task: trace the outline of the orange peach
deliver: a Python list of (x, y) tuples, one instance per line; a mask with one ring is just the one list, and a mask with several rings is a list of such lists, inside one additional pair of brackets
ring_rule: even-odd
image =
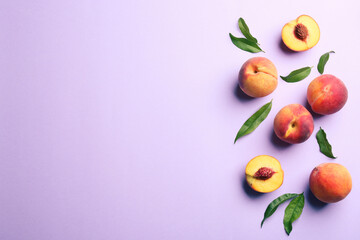
[(314, 19), (309, 16), (305, 15), (301, 15), (295, 20), (291, 21), (284, 26), (282, 30), (282, 39), (285, 45), (289, 48), (294, 51), (304, 51), (309, 49), (315, 46), (318, 42), (320, 38), (320, 30), (318, 25)]
[(311, 107), (314, 112), (319, 114), (326, 115), (334, 113), (340, 110), (345, 104), (347, 100), (348, 96), (348, 92), (346, 87), (342, 81), (336, 77), (332, 75), (328, 74), (324, 74), (314, 79), (309, 85), (307, 91), (307, 100)]
[(268, 95), (276, 89), (278, 82), (277, 80), (278, 76), (277, 70), (275, 66), (269, 59), (262, 57), (254, 57), (245, 62), (241, 68), (239, 74), (239, 86), (246, 95), (253, 97), (263, 97)]
[(282, 169), (279, 161), (273, 157), (266, 155), (260, 155), (250, 160), (247, 165), (245, 170), (246, 178), (247, 182), (252, 189), (256, 191), (264, 193), (271, 192), (279, 188), (283, 184), (284, 173)]
[(275, 117), (274, 122), (274, 132), (280, 139), (284, 141), (292, 144), (301, 143), (307, 140), (311, 135), (313, 131), (314, 127), (313, 118), (310, 112), (303, 106), (299, 104), (291, 104), (284, 107), (279, 111)]
[(326, 203), (332, 203), (337, 202), (345, 198), (350, 192), (352, 188), (352, 181), (351, 176), (348, 170), (343, 166), (339, 164), (335, 163), (323, 163), (313, 169), (310, 176), (309, 182), (311, 190), (315, 197), (322, 201)]

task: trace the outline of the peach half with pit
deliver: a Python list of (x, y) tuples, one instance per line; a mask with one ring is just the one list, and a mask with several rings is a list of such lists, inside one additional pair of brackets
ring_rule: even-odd
[(316, 21), (311, 17), (307, 15), (301, 15), (295, 20), (290, 21), (289, 23), (285, 24), (282, 30), (282, 39), (285, 45), (290, 49), (294, 51), (304, 51), (309, 49), (315, 46), (318, 42), (320, 38), (320, 29)]
[(307, 140), (311, 135), (314, 129), (314, 125), (313, 118), (310, 112), (303, 106), (299, 104), (291, 104), (284, 107), (279, 111), (275, 117), (274, 122), (274, 131), (278, 138), (288, 143), (293, 144), (301, 143)]
[(283, 183), (284, 173), (281, 167), (280, 163), (276, 158), (266, 155), (260, 155), (250, 160), (247, 165), (245, 171), (246, 176), (246, 180), (250, 187), (257, 192), (266, 193), (274, 191), (280, 187)]
[(309, 85), (307, 91), (307, 99), (309, 104), (314, 112), (323, 115), (333, 114), (343, 108), (343, 107), (347, 101), (348, 96), (348, 92), (346, 86), (341, 80), (334, 76), (330, 74), (324, 74), (314, 79)]
[(239, 86), (243, 92), (249, 96), (254, 97), (263, 97), (268, 95), (273, 92), (276, 88), (278, 83), (278, 75), (277, 70), (274, 64), (268, 59), (264, 57), (254, 57), (246, 61), (242, 66), (240, 70), (238, 80)]
[(352, 180), (351, 176), (349, 172), (345, 167), (340, 164), (336, 163), (323, 163), (313, 169), (310, 175), (309, 184), (310, 184), (310, 188), (315, 197), (322, 201), (326, 203), (334, 203), (344, 199), (350, 192), (352, 188)]

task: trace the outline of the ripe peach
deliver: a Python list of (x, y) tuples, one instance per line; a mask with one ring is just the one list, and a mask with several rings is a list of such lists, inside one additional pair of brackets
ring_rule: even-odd
[(266, 155), (260, 155), (250, 160), (247, 165), (245, 171), (247, 181), (249, 185), (253, 190), (264, 193), (271, 192), (279, 188), (283, 184), (284, 173), (282, 169), (279, 161), (273, 157)]
[(332, 203), (337, 202), (345, 198), (350, 192), (352, 188), (352, 181), (351, 176), (348, 170), (343, 166), (339, 164), (335, 163), (323, 163), (313, 169), (311, 173), (309, 181), (311, 190), (315, 197), (324, 202), (328, 203)]
[(248, 95), (252, 97), (263, 97), (268, 95), (276, 89), (278, 81), (277, 82), (278, 74), (275, 66), (269, 59), (262, 57), (255, 57), (246, 61), (242, 66), (239, 73), (239, 85), (243, 92)]
[(311, 135), (313, 131), (314, 127), (313, 118), (310, 112), (306, 108), (299, 104), (291, 104), (284, 107), (279, 111), (275, 117), (274, 122), (274, 132), (280, 139), (284, 141), (292, 144), (301, 143), (307, 140)]
[(328, 74), (324, 74), (314, 79), (309, 85), (307, 91), (307, 100), (311, 107), (314, 112), (319, 114), (326, 115), (334, 113), (340, 110), (345, 104), (347, 100), (348, 96), (348, 92), (346, 87), (342, 81), (336, 77), (332, 75)]
[(305, 15), (301, 15), (295, 20), (291, 21), (284, 26), (282, 30), (282, 38), (285, 45), (289, 48), (294, 51), (304, 51), (309, 49), (315, 46), (318, 42), (320, 38), (320, 30), (318, 25), (314, 19), (309, 16)]

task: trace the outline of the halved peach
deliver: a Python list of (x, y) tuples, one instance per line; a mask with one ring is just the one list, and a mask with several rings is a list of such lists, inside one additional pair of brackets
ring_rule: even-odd
[(301, 15), (295, 20), (293, 20), (286, 24), (285, 25), (282, 30), (282, 39), (285, 45), (289, 48), (294, 51), (304, 51), (309, 49), (315, 46), (318, 42), (320, 38), (320, 30), (318, 25), (315, 20), (311, 17), (307, 15)]
[(282, 169), (279, 161), (273, 157), (266, 155), (260, 155), (250, 160), (246, 167), (245, 171), (246, 177), (247, 182), (252, 189), (256, 191), (264, 193), (271, 192), (279, 188), (283, 184), (284, 173)]

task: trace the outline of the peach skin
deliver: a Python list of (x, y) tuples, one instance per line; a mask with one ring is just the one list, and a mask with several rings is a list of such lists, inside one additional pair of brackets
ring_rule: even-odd
[(352, 188), (352, 181), (351, 176), (348, 170), (343, 166), (339, 164), (335, 163), (324, 163), (314, 168), (310, 175), (309, 184), (310, 184), (310, 188), (315, 197), (322, 201), (326, 203), (334, 203), (344, 199), (350, 192)]
[(239, 86), (246, 95), (253, 97), (263, 97), (268, 95), (273, 92), (276, 88), (278, 83), (277, 79), (278, 75), (275, 65), (271, 61), (266, 58), (262, 57), (255, 57), (246, 61), (242, 66), (240, 70), (239, 75), (238, 82), (239, 80)]
[(314, 112), (322, 115), (326, 115), (335, 113), (342, 109), (346, 102), (348, 97), (348, 92), (346, 87), (342, 81), (336, 77), (332, 75), (328, 74), (324, 74), (314, 79), (309, 85), (307, 91), (307, 99), (309, 104)]
[(313, 131), (314, 127), (313, 118), (310, 112), (306, 108), (299, 104), (291, 104), (284, 107), (279, 111), (275, 117), (274, 122), (274, 131), (278, 138), (288, 143), (294, 144), (303, 142), (307, 140), (311, 135)]

